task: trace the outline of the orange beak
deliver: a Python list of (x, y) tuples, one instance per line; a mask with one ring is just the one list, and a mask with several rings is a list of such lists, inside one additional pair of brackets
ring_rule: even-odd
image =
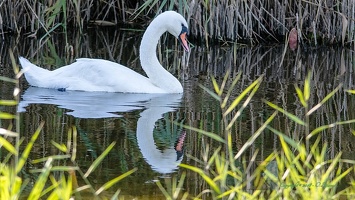
[(186, 52), (189, 52), (189, 45), (188, 45), (186, 36), (187, 34), (186, 32), (182, 32), (179, 36), (178, 38), (181, 43), (183, 47)]

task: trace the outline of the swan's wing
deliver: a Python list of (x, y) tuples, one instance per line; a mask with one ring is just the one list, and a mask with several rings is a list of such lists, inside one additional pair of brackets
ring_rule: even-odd
[[(161, 92), (161, 89), (152, 84), (150, 80), (146, 77), (124, 66), (110, 61), (97, 59), (78, 59), (76, 63), (73, 63), (78, 65), (82, 72), (80, 75), (80, 77), (86, 87), (89, 85), (92, 89), (90, 90), (98, 91), (121, 92), (133, 92), (137, 93), (156, 92)], [(84, 90), (88, 90), (85, 87)]]

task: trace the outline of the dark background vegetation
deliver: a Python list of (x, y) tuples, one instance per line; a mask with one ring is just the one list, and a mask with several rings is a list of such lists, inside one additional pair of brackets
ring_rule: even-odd
[(2, 0), (0, 4), (0, 35), (4, 40), (7, 33), (18, 34), (27, 34), (33, 36), (42, 36), (51, 32), (62, 30), (67, 31), (76, 30), (83, 31), (89, 24), (106, 25), (115, 25), (119, 27), (137, 25), (143, 29), (158, 13), (167, 10), (175, 10), (182, 14), (188, 21), (190, 25), (190, 37), (205, 43), (216, 41), (248, 42), (252, 44), (282, 42), (289, 31), (295, 27), (298, 31), (298, 40), (305, 44), (314, 46), (335, 44), (348, 45), (354, 45), (354, 19), (355, 7), (352, 0), (336, 1), (331, 0), (319, 1), (314, 0), (304, 1), (286, 0), (268, 1), (214, 0), (209, 1), (201, 0), (167, 0), (163, 1), (157, 0), (108, 0), (104, 1), (92, 0), (85, 1), (81, 0), (45, 0)]

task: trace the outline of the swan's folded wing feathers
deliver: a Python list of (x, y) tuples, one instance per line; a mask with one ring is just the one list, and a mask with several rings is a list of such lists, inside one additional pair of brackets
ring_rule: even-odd
[[(61, 69), (56, 76), (67, 77), (64, 82), (70, 81), (68, 90), (102, 91), (115, 92), (115, 91), (126, 92), (130, 92), (134, 91), (139, 92), (143, 91), (144, 88), (149, 86), (152, 87), (151, 81), (146, 77), (122, 65), (110, 61), (98, 59), (81, 58), (76, 60), (77, 61), (70, 65), (62, 68)], [(156, 92), (159, 92), (159, 87)]]

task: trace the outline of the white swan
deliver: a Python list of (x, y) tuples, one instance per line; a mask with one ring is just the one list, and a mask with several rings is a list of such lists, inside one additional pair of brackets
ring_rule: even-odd
[(110, 61), (99, 59), (80, 58), (75, 62), (71, 64), (52, 71), (47, 70), (36, 66), (23, 57), (19, 58), (20, 63), (25, 72), (25, 76), (30, 85), (32, 86), (62, 90), (101, 91), (108, 92), (141, 93), (182, 93), (183, 89), (181, 84), (175, 77), (162, 67), (157, 58), (156, 53), (156, 49), (159, 39), (163, 33), (167, 31), (179, 39), (185, 51), (190, 51), (186, 39), (186, 35), (188, 31), (188, 26), (186, 20), (179, 14), (173, 11), (166, 11), (155, 18), (148, 27), (143, 36), (140, 48), (140, 57), (141, 65), (149, 78), (145, 77), (134, 71), (122, 65)]

